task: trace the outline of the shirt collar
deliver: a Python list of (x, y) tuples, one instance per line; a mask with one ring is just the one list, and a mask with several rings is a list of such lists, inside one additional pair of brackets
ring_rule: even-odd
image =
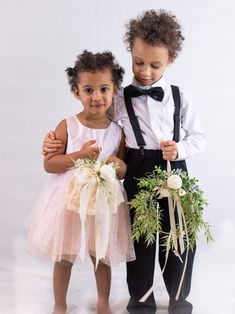
[(150, 85), (145, 86), (141, 85), (140, 84), (134, 77), (131, 84), (132, 84), (132, 85), (140, 88), (145, 90), (148, 89), (152, 88), (153, 87), (162, 87), (164, 90), (166, 87), (166, 82), (164, 76), (162, 76), (159, 80)]

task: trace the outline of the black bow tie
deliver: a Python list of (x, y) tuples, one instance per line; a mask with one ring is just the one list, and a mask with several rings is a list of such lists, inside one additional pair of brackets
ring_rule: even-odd
[(149, 89), (145, 90), (139, 88), (132, 85), (129, 85), (127, 88), (127, 95), (130, 97), (138, 97), (142, 95), (147, 95), (154, 99), (154, 100), (161, 101), (162, 101), (164, 96), (164, 92), (162, 88), (160, 87), (153, 87)]

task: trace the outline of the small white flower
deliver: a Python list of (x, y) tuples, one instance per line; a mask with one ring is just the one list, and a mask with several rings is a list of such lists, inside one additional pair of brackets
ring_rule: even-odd
[(114, 180), (116, 176), (116, 172), (114, 168), (109, 164), (104, 164), (104, 165), (100, 167), (99, 171), (100, 173), (100, 177), (106, 181), (107, 180)]
[(94, 166), (94, 171), (97, 172), (98, 172), (101, 166), (101, 160), (97, 160)]
[(183, 196), (187, 193), (186, 192), (184, 189), (180, 188), (178, 194), (179, 192), (179, 196)]
[(167, 184), (168, 188), (174, 189), (178, 189), (181, 188), (182, 184), (182, 180), (180, 176), (178, 175), (173, 175), (169, 176), (167, 180)]

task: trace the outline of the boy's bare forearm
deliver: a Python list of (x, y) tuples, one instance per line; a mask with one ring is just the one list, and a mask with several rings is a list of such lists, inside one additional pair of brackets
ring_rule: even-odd
[(51, 154), (46, 155), (44, 159), (44, 168), (46, 172), (51, 173), (61, 173), (66, 171), (73, 166), (73, 160), (78, 160), (76, 159), (80, 158), (80, 152), (78, 151), (73, 153), (65, 155), (55, 155), (51, 156)]

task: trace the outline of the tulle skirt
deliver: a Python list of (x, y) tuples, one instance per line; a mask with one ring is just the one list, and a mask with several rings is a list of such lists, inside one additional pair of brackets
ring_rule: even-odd
[[(96, 257), (95, 241), (95, 216), (87, 214), (85, 224), (85, 238), (81, 233), (81, 219), (79, 213), (69, 210), (67, 203), (67, 190), (68, 184), (73, 176), (73, 170), (60, 174), (52, 174), (50, 178), (46, 184), (37, 201), (34, 208), (27, 221), (26, 226), (28, 230), (27, 238), (26, 242), (27, 248), (32, 254), (42, 256), (48, 256), (54, 261), (58, 261), (65, 260), (73, 263), (76, 261), (80, 262), (88, 255)], [(110, 221), (109, 236), (106, 256), (100, 260), (109, 266), (115, 266), (122, 262), (131, 261), (135, 259), (134, 247), (131, 237), (131, 230), (129, 213), (126, 201), (119, 204), (115, 213), (111, 214)], [(119, 194), (124, 192), (120, 186)], [(84, 251), (81, 256), (81, 245)]]

